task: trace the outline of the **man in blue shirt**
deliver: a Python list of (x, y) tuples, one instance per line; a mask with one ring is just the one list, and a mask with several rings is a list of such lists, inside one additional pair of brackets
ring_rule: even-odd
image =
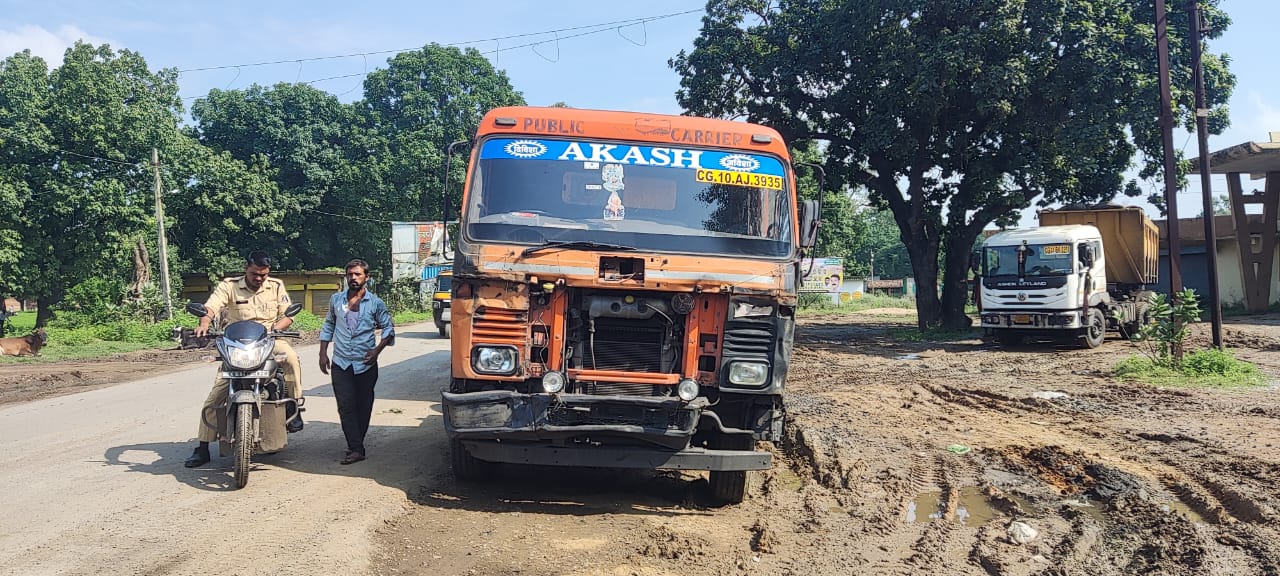
[[(369, 265), (364, 260), (354, 259), (346, 265), (347, 290), (333, 294), (320, 334), (320, 370), (327, 375), (332, 367), (332, 385), (341, 423), (348, 449), (340, 463), (346, 465), (366, 459), (364, 440), (370, 423), (374, 399), (374, 390), (378, 376), (377, 358), (383, 349), (394, 342), (394, 330), (392, 318), (384, 302), (366, 289)], [(328, 353), (330, 342), (334, 343), (332, 362)], [(380, 332), (380, 341), (375, 341), (375, 332)]]

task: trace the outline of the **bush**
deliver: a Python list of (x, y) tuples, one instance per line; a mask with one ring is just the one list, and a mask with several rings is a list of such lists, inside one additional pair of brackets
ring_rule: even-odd
[(1254, 386), (1264, 384), (1266, 380), (1265, 375), (1253, 364), (1237, 359), (1230, 352), (1214, 349), (1196, 350), (1186, 355), (1179, 370), (1150, 357), (1131, 356), (1118, 364), (1114, 372), (1117, 377), (1142, 381), (1150, 384), (1168, 386), (1193, 386), (1226, 387)]
[(382, 296), (392, 315), (403, 312), (430, 312), (429, 296), (422, 295), (420, 280), (410, 278), (389, 283), (389, 290)]
[(324, 320), (309, 311), (303, 310), (293, 318), (294, 321), (290, 329), (301, 331), (318, 331), (322, 326)]

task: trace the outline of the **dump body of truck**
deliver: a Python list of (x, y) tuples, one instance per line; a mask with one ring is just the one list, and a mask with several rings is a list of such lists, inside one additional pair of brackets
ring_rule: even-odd
[(452, 383), (442, 402), (456, 476), (481, 477), (491, 462), (557, 465), (711, 470), (712, 493), (726, 502), (741, 501), (749, 472), (771, 466), (770, 452), (755, 449), (757, 441), (778, 441), (783, 423), (782, 395), (792, 344), (800, 242), (795, 184), (787, 148), (776, 131), (753, 124), (701, 118), (558, 108), (496, 108), (484, 117), (471, 153), (454, 263), (451, 308)]
[(1106, 255), (1106, 275), (1108, 282), (1124, 286), (1154, 285), (1157, 281), (1159, 254), (1159, 229), (1140, 207), (1127, 206), (1090, 209), (1059, 209), (1040, 213), (1041, 227), (1063, 225), (1091, 225), (1099, 230)]
[(1118, 330), (1125, 336), (1135, 333), (1148, 319), (1150, 291), (1146, 287), (1157, 280), (1159, 230), (1139, 207), (1104, 206), (1091, 209), (1069, 209), (1041, 212), (1041, 227), (1007, 231), (992, 235), (984, 242), (980, 258), (980, 315), (983, 328), (1005, 344), (1021, 343), (1028, 337), (1077, 338), (1087, 347), (1101, 346), (1107, 330)]

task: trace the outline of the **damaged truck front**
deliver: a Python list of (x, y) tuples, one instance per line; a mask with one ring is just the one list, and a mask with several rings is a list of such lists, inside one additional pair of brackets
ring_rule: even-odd
[(568, 109), (519, 107), (492, 110), (483, 120), (472, 149), (457, 242), (451, 310), (452, 381), (442, 400), (453, 470), (462, 480), (482, 477), (494, 462), (569, 466), (709, 470), (713, 495), (723, 502), (740, 502), (748, 489), (748, 471), (771, 467), (770, 452), (755, 449), (758, 441), (777, 442), (784, 422), (783, 391), (792, 345), (800, 253), (815, 240), (819, 207), (812, 201), (798, 202), (788, 149), (775, 131), (758, 125), (710, 119)]

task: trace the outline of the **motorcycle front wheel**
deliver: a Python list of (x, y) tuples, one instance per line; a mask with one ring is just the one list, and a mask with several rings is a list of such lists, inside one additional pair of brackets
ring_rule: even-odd
[(253, 405), (245, 403), (237, 406), (236, 426), (234, 442), (234, 462), (233, 469), (236, 488), (243, 488), (247, 483), (254, 442), (254, 430)]

